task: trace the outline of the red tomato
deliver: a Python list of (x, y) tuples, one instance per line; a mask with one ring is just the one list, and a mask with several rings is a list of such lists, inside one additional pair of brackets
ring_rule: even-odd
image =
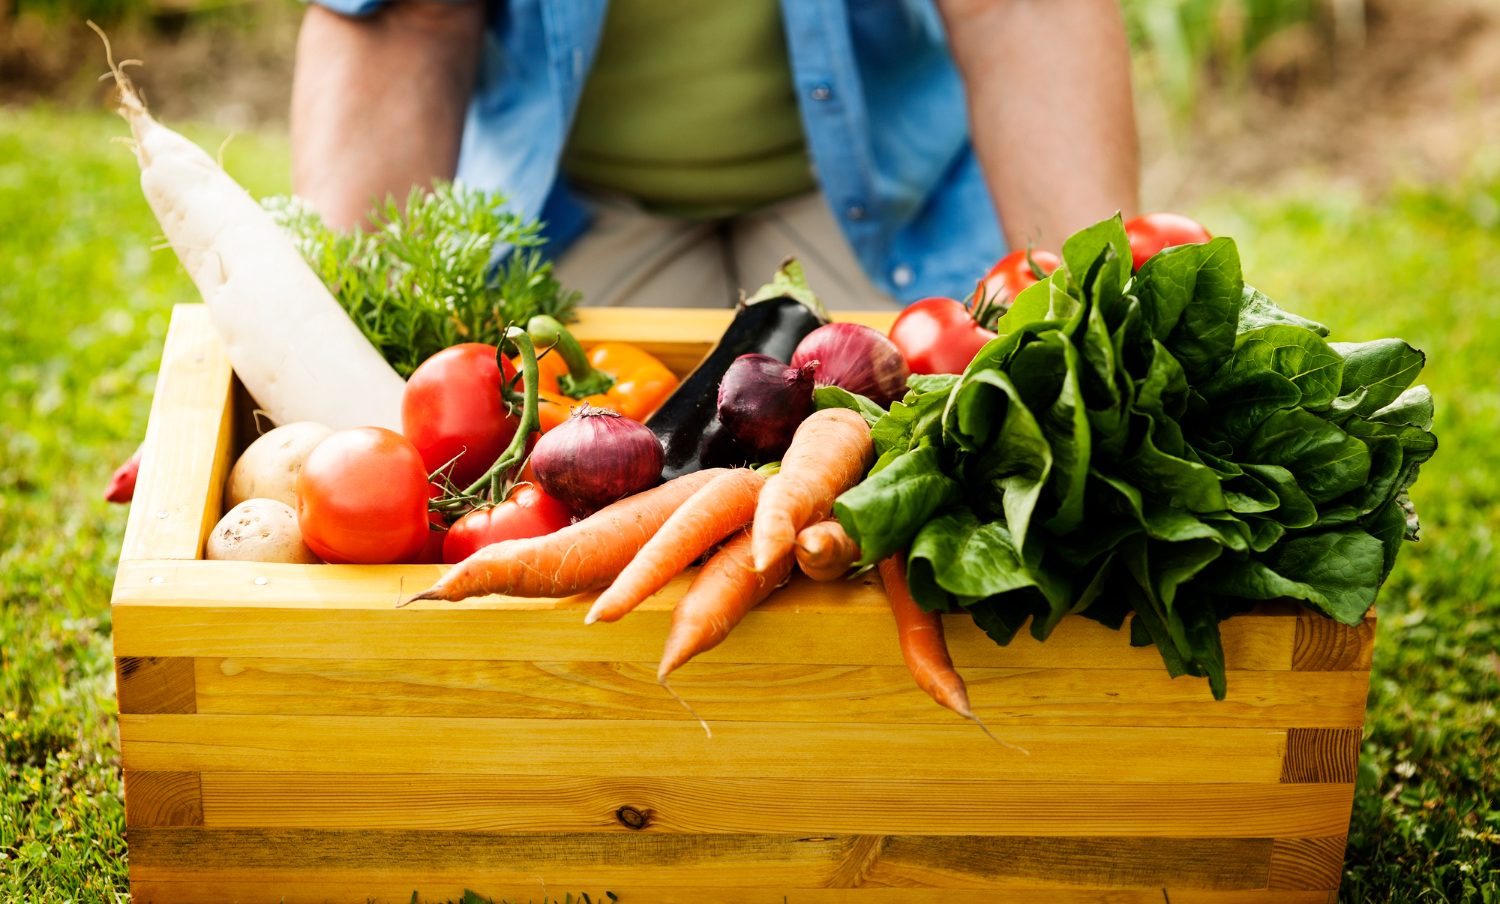
[(897, 317), (888, 335), (904, 357), (911, 371), (918, 374), (961, 373), (981, 347), (997, 335), (993, 332), (980, 326), (961, 302), (947, 298), (936, 297), (920, 300), (910, 305)]
[(296, 481), (297, 517), (303, 539), (314, 552), (330, 563), (379, 564), (414, 561), (428, 539), (428, 481), (421, 458), (413, 444), (399, 434), (379, 427), (361, 427), (334, 432), (316, 446), (306, 460)]
[(1188, 217), (1173, 213), (1152, 213), (1137, 217), (1124, 224), (1131, 248), (1134, 269), (1139, 270), (1148, 259), (1165, 248), (1206, 242), (1213, 238), (1203, 225)]
[(1024, 249), (1011, 252), (994, 265), (984, 278), (984, 293), (997, 301), (1007, 304), (1029, 286), (1040, 280), (1032, 265), (1040, 269), (1043, 277), (1052, 273), (1061, 263), (1059, 256), (1044, 250), (1030, 250), (1028, 259), (1028, 250)]
[(534, 537), (553, 532), (572, 523), (572, 512), (560, 502), (533, 485), (519, 485), (504, 502), (492, 507), (473, 511), (463, 516), (449, 528), (443, 548), (443, 560), (450, 564), (457, 563), (487, 545), (504, 540)]
[(501, 454), (514, 435), (520, 418), (510, 413), (501, 393), (502, 380), (509, 381), (516, 373), (510, 361), (505, 359), (503, 376), (494, 345), (465, 343), (442, 350), (421, 363), (408, 380), (402, 403), (403, 432), (416, 447), (429, 474), (457, 456), (449, 477), (458, 487), (466, 487), (483, 475)]

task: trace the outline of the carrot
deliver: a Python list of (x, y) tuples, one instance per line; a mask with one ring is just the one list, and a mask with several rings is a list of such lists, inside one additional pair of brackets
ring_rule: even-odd
[(817, 581), (830, 581), (841, 577), (849, 571), (860, 556), (860, 547), (847, 534), (837, 520), (827, 519), (815, 523), (799, 532), (796, 539), (795, 550), (797, 564), (804, 574)]
[(966, 718), (973, 718), (964, 681), (955, 669), (946, 646), (941, 614), (925, 611), (916, 603), (909, 590), (902, 553), (880, 560), (879, 569), (897, 627), (902, 655), (918, 686), (939, 704)]
[(452, 568), (432, 587), (408, 600), (439, 600), (456, 601), (479, 595), (500, 594), (527, 597), (550, 597), (565, 596), (604, 586), (613, 580), (683, 502), (704, 485), (723, 473), (725, 469), (711, 469), (688, 474), (610, 505), (583, 520), (544, 536), (498, 542), (484, 547)]
[(709, 559), (675, 607), (658, 672), (658, 680), (664, 684), (668, 675), (698, 654), (711, 649), (723, 641), (748, 611), (762, 601), (789, 576), (794, 558), (789, 551), (773, 562), (769, 568), (758, 571), (752, 568), (750, 551), (753, 543), (753, 528), (733, 538)]
[(896, 624), (902, 655), (918, 686), (936, 702), (960, 715), (977, 723), (988, 736), (1003, 746), (1028, 755), (1029, 751), (997, 738), (971, 710), (965, 683), (955, 668), (947, 648), (940, 613), (930, 613), (920, 608), (911, 594), (907, 580), (903, 551), (880, 561), (878, 566)]
[(797, 533), (829, 510), (835, 497), (851, 487), (862, 478), (874, 460), (874, 449), (869, 426), (862, 416), (848, 409), (832, 408), (814, 412), (799, 426), (781, 463), (781, 470), (767, 480), (754, 519), (753, 561), (756, 570), (767, 570), (792, 552)]
[(611, 622), (623, 617), (725, 537), (751, 522), (760, 491), (765, 482), (764, 476), (752, 469), (740, 468), (723, 473), (701, 487), (679, 507), (596, 601), (585, 619), (587, 625), (599, 620)]

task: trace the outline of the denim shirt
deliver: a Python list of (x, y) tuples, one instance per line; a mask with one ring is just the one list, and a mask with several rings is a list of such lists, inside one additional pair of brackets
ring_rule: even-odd
[[(876, 286), (905, 303), (931, 295), (963, 296), (1006, 249), (992, 202), (970, 143), (963, 86), (947, 49), (943, 26), (930, 0), (780, 0), (789, 54), (807, 145), (821, 188), (864, 270)], [(473, 186), (504, 192), (519, 213), (544, 219), (551, 252), (557, 254), (588, 227), (589, 210), (559, 175), (559, 162), (602, 31), (606, 0), (493, 0), (482, 61), (461, 144), (457, 178)], [(388, 0), (315, 0), (335, 12), (367, 15)]]

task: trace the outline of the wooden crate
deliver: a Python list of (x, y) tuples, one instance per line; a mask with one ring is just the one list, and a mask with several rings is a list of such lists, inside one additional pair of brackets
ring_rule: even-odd
[[(830, 586), (796, 581), (748, 616), (730, 640), (675, 675), (675, 686), (715, 727), (712, 740), (653, 681), (679, 580), (622, 623), (583, 626), (587, 598), (394, 605), (439, 575), (440, 566), (303, 566), (200, 561), (203, 537), (215, 522), (243, 401), (203, 307), (179, 306), (172, 319), (112, 602), (131, 884), (137, 902), (401, 902), (459, 897), (465, 888), (512, 901), (612, 890), (623, 904), (926, 904), (993, 900), (1135, 904), (1324, 904), (1336, 898), (1352, 801), (1375, 621), (1350, 629), (1290, 607), (1268, 606), (1223, 625), (1230, 698), (1215, 703), (1201, 679), (1168, 680), (1155, 649), (1130, 648), (1126, 634), (1070, 617), (1044, 645), (1023, 637), (999, 649), (965, 618), (951, 618), (947, 636), (980, 715), (1028, 755), (1003, 748), (917, 691), (903, 665), (882, 592), (872, 579)], [(688, 369), (728, 321), (726, 311), (585, 311), (580, 339), (629, 338)]]

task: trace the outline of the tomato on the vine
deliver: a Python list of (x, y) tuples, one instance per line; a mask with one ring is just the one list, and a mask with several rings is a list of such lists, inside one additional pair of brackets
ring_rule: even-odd
[(1057, 255), (1044, 250), (1020, 249), (1011, 252), (994, 265), (984, 278), (984, 292), (987, 297), (1006, 305), (1026, 288), (1055, 271), (1062, 262)]
[(1179, 214), (1162, 212), (1147, 214), (1135, 218), (1124, 224), (1132, 253), (1134, 269), (1139, 270), (1149, 258), (1166, 248), (1208, 242), (1212, 237), (1204, 226), (1191, 218)]
[(502, 394), (502, 386), (513, 378), (516, 370), (508, 358), (499, 365), (495, 346), (479, 343), (463, 343), (438, 352), (423, 362), (410, 376), (402, 400), (403, 432), (417, 449), (429, 474), (456, 457), (448, 477), (460, 489), (481, 477), (499, 457), (514, 436), (520, 417), (511, 412)]
[(961, 373), (983, 345), (996, 336), (994, 332), (981, 326), (962, 303), (950, 298), (934, 297), (920, 300), (910, 305), (897, 317), (888, 334), (906, 361), (913, 374)]
[(333, 432), (313, 449), (302, 466), (296, 482), (297, 518), (303, 539), (314, 552), (330, 563), (382, 564), (413, 561), (427, 543), (429, 484), (422, 460), (415, 446), (402, 435), (379, 427), (361, 427)]
[(448, 530), (443, 547), (443, 561), (454, 565), (487, 545), (505, 540), (529, 538), (551, 533), (571, 523), (573, 514), (566, 506), (534, 485), (524, 484), (517, 487), (506, 500), (492, 507), (474, 510), (460, 518)]

